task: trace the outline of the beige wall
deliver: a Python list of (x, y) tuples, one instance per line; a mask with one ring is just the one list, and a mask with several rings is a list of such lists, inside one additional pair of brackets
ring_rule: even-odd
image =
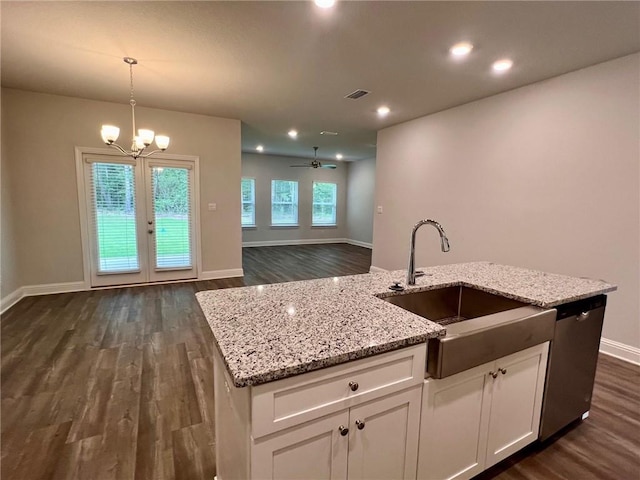
[(440, 220), (451, 240), (451, 253), (440, 253), (436, 232), (426, 226), (418, 235), (417, 264), (428, 265), (478, 260), (486, 260), (571, 275), (605, 279), (618, 285), (620, 290), (610, 295), (603, 337), (640, 348), (640, 291), (639, 104), (640, 55), (635, 54), (379, 131), (377, 143), (376, 204), (384, 206), (384, 215), (375, 215), (373, 265), (388, 269), (405, 268), (411, 226), (422, 217)]
[[(346, 200), (347, 178), (347, 166), (340, 162), (330, 162), (338, 165), (336, 169), (290, 168), (290, 165), (310, 163), (309, 159), (258, 154), (242, 153), (242, 177), (255, 178), (256, 198), (256, 228), (243, 228), (243, 242), (280, 242), (284, 243), (309, 240), (345, 238), (347, 231)], [(270, 209), (271, 193), (271, 182), (273, 180), (298, 180), (298, 195), (299, 199), (297, 228), (271, 227), (271, 213)], [(338, 203), (337, 208), (337, 227), (311, 227), (312, 201), (312, 181), (331, 182), (337, 184)]]
[(347, 236), (349, 239), (368, 244), (372, 243), (373, 235), (374, 196), (375, 190), (375, 158), (348, 163), (348, 170), (347, 193)]
[[(12, 197), (13, 185), (11, 181), (10, 172), (9, 158), (6, 154), (6, 142), (1, 142), (1, 149), (0, 178), (0, 300), (13, 292), (21, 286), (20, 273), (16, 261), (16, 225), (13, 214), (13, 204)], [(2, 140), (6, 139), (5, 129), (7, 125), (7, 122), (2, 121)]]
[[(125, 105), (36, 93), (2, 88), (3, 166), (8, 162), (12, 184), (12, 212), (15, 226), (16, 266), (20, 272), (19, 284), (30, 285), (82, 281), (83, 269), (74, 154), (74, 146), (105, 147), (99, 136), (100, 126), (105, 123), (121, 125), (123, 139), (130, 134), (130, 107)], [(169, 153), (200, 156), (201, 239), (203, 270), (210, 271), (241, 268), (241, 242), (239, 185), (240, 179), (240, 121), (140, 107), (136, 109), (138, 124), (172, 136)], [(9, 266), (3, 263), (2, 277), (12, 277)], [(206, 205), (210, 202), (218, 203), (218, 211), (208, 211)]]

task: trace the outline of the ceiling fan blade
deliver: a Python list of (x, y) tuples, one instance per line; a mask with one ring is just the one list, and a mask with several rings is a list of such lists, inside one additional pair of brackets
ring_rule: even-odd
[(333, 164), (324, 164), (319, 168), (332, 169), (336, 169), (337, 167), (337, 165)]
[(311, 168), (312, 166), (308, 164), (304, 165), (290, 165), (290, 167), (296, 167), (307, 168)]

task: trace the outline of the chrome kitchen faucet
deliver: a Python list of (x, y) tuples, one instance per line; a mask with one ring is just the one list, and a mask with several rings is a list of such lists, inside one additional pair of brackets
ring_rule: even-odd
[(436, 221), (428, 219), (424, 219), (415, 224), (412, 231), (411, 237), (409, 263), (407, 274), (407, 285), (416, 285), (415, 256), (415, 243), (417, 230), (423, 225), (428, 224), (434, 226), (439, 232), (441, 243), (441, 248), (443, 252), (448, 252), (450, 249), (449, 241), (441, 225)]

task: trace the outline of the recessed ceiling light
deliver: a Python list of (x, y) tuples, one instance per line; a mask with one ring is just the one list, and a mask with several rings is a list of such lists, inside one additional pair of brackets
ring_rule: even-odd
[(258, 145), (256, 148), (257, 151), (259, 152), (263, 152), (264, 148), (262, 145)]
[(378, 115), (382, 117), (383, 117), (389, 114), (390, 113), (390, 109), (386, 106), (380, 106), (377, 110)]
[(512, 67), (513, 63), (512, 60), (508, 59), (502, 59), (493, 63), (492, 67), (494, 71), (499, 72), (503, 72), (508, 70)]
[(334, 6), (335, 4), (335, 0), (314, 0), (315, 5), (321, 8), (330, 8)]
[(337, 154), (336, 155), (336, 159), (341, 160), (343, 157), (343, 155), (339, 153)]
[(298, 132), (294, 129), (293, 129), (289, 131), (288, 134), (291, 138), (296, 138), (298, 134)]
[(461, 42), (454, 45), (450, 48), (450, 53), (457, 57), (462, 57), (468, 55), (472, 51), (473, 47), (472, 43), (466, 42)]

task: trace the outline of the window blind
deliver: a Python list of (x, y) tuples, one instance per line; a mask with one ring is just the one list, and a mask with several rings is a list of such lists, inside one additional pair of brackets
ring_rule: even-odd
[(312, 225), (336, 225), (337, 221), (336, 216), (337, 194), (337, 185), (334, 183), (313, 182), (313, 195), (312, 218)]
[(152, 166), (151, 182), (155, 239), (155, 269), (192, 268), (192, 255), (191, 247), (192, 217), (191, 193), (192, 185), (189, 169), (158, 166)]
[(97, 254), (97, 273), (102, 274), (139, 271), (140, 267), (139, 263), (136, 212), (136, 188), (134, 166), (129, 164), (119, 163), (106, 163), (92, 162), (91, 166), (90, 187), (92, 198), (90, 215), (95, 231), (95, 239)]
[(255, 225), (255, 180), (252, 178), (241, 178), (241, 200), (242, 204), (241, 225), (246, 226), (251, 226)]
[(272, 225), (297, 225), (298, 221), (298, 181), (272, 180), (272, 195), (271, 199), (272, 219)]

